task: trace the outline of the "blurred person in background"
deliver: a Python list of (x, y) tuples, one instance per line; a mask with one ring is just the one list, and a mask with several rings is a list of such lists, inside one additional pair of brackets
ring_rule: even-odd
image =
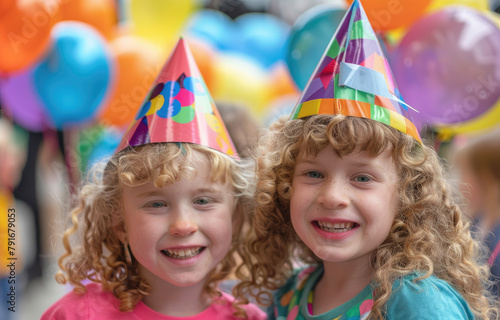
[(455, 159), (455, 164), (458, 171), (459, 169), (460, 190), (468, 200), (467, 208), (466, 212), (477, 222), (476, 226), (481, 238), (487, 246), (488, 250), (487, 256), (491, 269), (493, 279), (495, 284), (490, 290), (496, 295), (500, 297), (500, 201), (500, 129), (495, 130), (467, 141), (465, 145), (456, 152)]

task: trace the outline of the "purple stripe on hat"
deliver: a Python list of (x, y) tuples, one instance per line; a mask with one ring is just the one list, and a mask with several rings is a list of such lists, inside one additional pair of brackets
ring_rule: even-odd
[(130, 139), (129, 144), (130, 146), (134, 146), (146, 144), (150, 142), (150, 138), (149, 133), (147, 119), (148, 118), (144, 117), (140, 120), (140, 123), (136, 129), (136, 130), (133, 135)]

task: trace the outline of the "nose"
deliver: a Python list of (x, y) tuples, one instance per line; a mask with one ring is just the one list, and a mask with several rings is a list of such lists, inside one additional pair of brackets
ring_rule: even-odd
[(320, 205), (326, 208), (334, 209), (339, 208), (343, 208), (348, 206), (350, 202), (349, 193), (349, 185), (332, 179), (324, 183), (319, 191), (319, 194), (317, 199)]
[(197, 224), (193, 220), (188, 213), (172, 213), (172, 220), (169, 227), (169, 231), (171, 235), (178, 236), (187, 236), (196, 232), (197, 232), (198, 228)]

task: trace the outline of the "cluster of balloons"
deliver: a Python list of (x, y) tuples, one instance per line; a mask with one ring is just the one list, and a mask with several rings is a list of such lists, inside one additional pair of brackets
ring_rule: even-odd
[(267, 13), (250, 13), (242, 15), (233, 20), (221, 12), (199, 8), (199, 2), (194, 0), (132, 0), (126, 1), (104, 0), (83, 0), (61, 1), (32, 0), (26, 1), (4, 0), (0, 6), (0, 101), (5, 114), (29, 131), (42, 131), (49, 128), (79, 133), (79, 151), (83, 164), (91, 160), (94, 148), (102, 150), (108, 147), (110, 152), (115, 148), (110, 132), (123, 131), (132, 120), (171, 50), (181, 34), (188, 40), (206, 83), (216, 101), (248, 105), (255, 116), (259, 117), (274, 100), (285, 94), (298, 93), (284, 62), (286, 44), (291, 26), (278, 17)]
[[(429, 124), (438, 131), (444, 139), (460, 133), (473, 133), (490, 128), (500, 123), (500, 15), (490, 10), (487, 0), (429, 0), (415, 1), (409, 0), (389, 1), (363, 0), (362, 4), (374, 28), (377, 32), (387, 56), (402, 95), (406, 101), (420, 113), (413, 113), (417, 127)], [(347, 5), (351, 4), (353, 0), (345, 0), (345, 7), (322, 5), (312, 8), (299, 17), (293, 26), (286, 49), (286, 62), (296, 84), (302, 90), (344, 15)]]

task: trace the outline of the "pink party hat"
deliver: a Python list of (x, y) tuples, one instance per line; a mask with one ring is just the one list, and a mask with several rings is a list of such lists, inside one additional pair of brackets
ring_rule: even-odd
[(317, 114), (340, 114), (366, 118), (381, 122), (405, 133), (407, 133), (421, 143), (421, 139), (408, 111), (411, 107), (403, 101), (386, 58), (376, 35), (359, 0), (354, 0), (339, 26), (337, 30), (304, 90), (301, 97), (290, 118), (295, 119)]
[(237, 158), (236, 150), (222, 119), (208, 90), (192, 54), (185, 40), (181, 37), (163, 68), (157, 77), (150, 91), (132, 123), (129, 127), (117, 149), (116, 153), (130, 146), (134, 147), (150, 143), (173, 142), (179, 143), (184, 142), (203, 145)]

